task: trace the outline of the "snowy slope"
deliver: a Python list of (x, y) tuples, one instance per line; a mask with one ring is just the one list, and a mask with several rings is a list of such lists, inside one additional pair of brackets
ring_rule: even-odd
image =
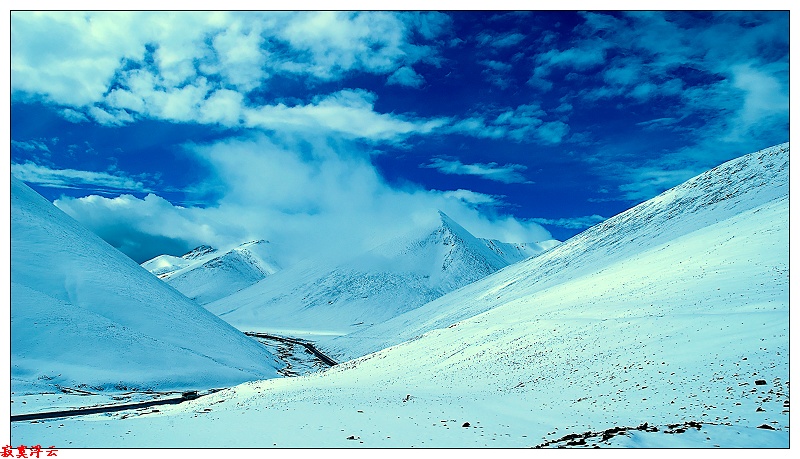
[(528, 295), (531, 288), (542, 290), (553, 287), (597, 270), (601, 266), (623, 260), (631, 255), (666, 243), (676, 238), (721, 221), (787, 194), (788, 190), (788, 144), (782, 144), (723, 164), (589, 229), (539, 256), (522, 262), (510, 269), (508, 280), (500, 284), (490, 279), (464, 287), (473, 295), (482, 299), (456, 308), (443, 307), (444, 298), (397, 317), (387, 322), (336, 340), (331, 350), (341, 358), (354, 358), (411, 339), (432, 329), (445, 327), (460, 320), (477, 315), (494, 307), (499, 300), (511, 301), (518, 295)]
[(205, 304), (220, 299), (255, 283), (279, 270), (278, 264), (272, 258), (268, 241), (259, 240), (245, 243), (228, 251), (222, 252), (205, 245), (196, 248), (180, 257), (162, 255), (143, 263), (143, 267), (163, 280), (191, 299), (201, 304)]
[(17, 385), (34, 382), (71, 386), (149, 388), (217, 387), (254, 379), (275, 377), (278, 363), (265, 349), (159, 280), (90, 232), (21, 182), (12, 177), (11, 214), (11, 357), (12, 377)]
[[(412, 340), (310, 376), (248, 383), (157, 413), (126, 419), (103, 416), (12, 425), (12, 445), (31, 440), (48, 444), (73, 443), (80, 446), (287, 447), (496, 447), (564, 446), (573, 439), (588, 437), (585, 446), (668, 447), (789, 447), (788, 368), (788, 144), (732, 161), (617, 217), (536, 258), (509, 267), (434, 301), (438, 314), (417, 327), (445, 324)], [(623, 434), (603, 440), (601, 432), (621, 429)], [(65, 426), (48, 429), (54, 422)]]
[(377, 323), (418, 307), (448, 292), (477, 280), (523, 258), (545, 250), (537, 244), (509, 244), (476, 238), (442, 212), (437, 224), (416, 230), (404, 236), (385, 243), (344, 263), (333, 265), (325, 265), (311, 261), (293, 266), (275, 274), (253, 286), (205, 306), (242, 331), (269, 331), (294, 335), (317, 334), (317, 339), (349, 333), (370, 324)]

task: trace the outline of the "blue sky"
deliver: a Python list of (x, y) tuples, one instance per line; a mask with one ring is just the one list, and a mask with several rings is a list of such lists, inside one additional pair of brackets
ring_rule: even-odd
[(726, 160), (789, 140), (789, 12), (196, 12), (12, 13), (11, 23), (11, 171), (62, 209), (139, 262), (161, 253), (179, 254), (201, 243), (224, 246), (256, 238), (270, 239), (296, 257), (352, 251), (436, 217), (439, 208), (478, 236), (510, 241), (563, 240)]

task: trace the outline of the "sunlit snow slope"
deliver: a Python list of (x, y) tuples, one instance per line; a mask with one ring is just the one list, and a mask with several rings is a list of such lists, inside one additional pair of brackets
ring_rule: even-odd
[(228, 251), (221, 252), (208, 246), (201, 246), (180, 257), (162, 255), (143, 263), (142, 266), (199, 304), (205, 304), (224, 297), (251, 285), (276, 272), (280, 269), (270, 253), (269, 241), (259, 240), (245, 243)]
[(261, 346), (144, 270), (140, 266), (84, 228), (20, 181), (12, 177), (11, 211), (11, 356), (12, 378), (18, 386), (33, 382), (72, 386), (147, 388), (218, 387), (255, 379), (275, 377), (279, 363)]
[(275, 273), (257, 284), (205, 306), (241, 330), (266, 331), (300, 336), (311, 334), (324, 341), (326, 336), (342, 335), (374, 323), (379, 323), (404, 312), (414, 309), (448, 292), (484, 277), (512, 263), (541, 252), (553, 243), (512, 244), (479, 239), (441, 212), (437, 223), (388, 242), (339, 265), (320, 264), (312, 260)]
[[(634, 255), (668, 244), (672, 241), (778, 199), (788, 199), (788, 167), (789, 145), (783, 144), (727, 162), (585, 231), (547, 252), (506, 269), (502, 277), (495, 276), (465, 287), (459, 295), (476, 298), (468, 303), (453, 303), (452, 297), (442, 298), (386, 322), (337, 339), (333, 345), (336, 351), (347, 357), (361, 356), (413, 338), (435, 328), (441, 328), (536, 292), (551, 289), (625, 260)], [(704, 265), (686, 266), (678, 260), (675, 266), (661, 265), (662, 271), (653, 280), (656, 284), (674, 274), (676, 269), (698, 268)], [(706, 291), (693, 291), (679, 294), (702, 298)], [(750, 250), (740, 242), (732, 255)], [(788, 260), (788, 245), (778, 254)], [(737, 274), (726, 268), (721, 274), (729, 277)], [(788, 225), (788, 212), (786, 222), (776, 228), (782, 230)], [(598, 288), (592, 288), (591, 293), (599, 293)]]

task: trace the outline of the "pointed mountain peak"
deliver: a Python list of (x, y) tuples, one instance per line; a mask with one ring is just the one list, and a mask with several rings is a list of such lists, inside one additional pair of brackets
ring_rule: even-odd
[(438, 211), (441, 222), (441, 228), (449, 229), (450, 231), (459, 235), (467, 234), (471, 237), (475, 237), (471, 233), (458, 223), (443, 212), (439, 210)]

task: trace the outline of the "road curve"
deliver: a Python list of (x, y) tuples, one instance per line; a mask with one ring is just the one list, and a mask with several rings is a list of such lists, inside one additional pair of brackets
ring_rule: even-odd
[(269, 339), (297, 344), (304, 347), (321, 361), (331, 367), (337, 365), (337, 362), (321, 352), (311, 343), (293, 338), (289, 338), (285, 337), (262, 333), (252, 332), (244, 332), (244, 334), (248, 336)]

